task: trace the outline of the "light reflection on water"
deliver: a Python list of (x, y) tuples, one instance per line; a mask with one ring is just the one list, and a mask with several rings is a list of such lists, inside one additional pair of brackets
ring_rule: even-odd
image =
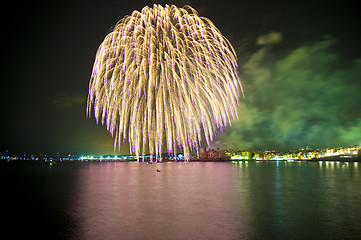
[(242, 183), (228, 175), (235, 175), (237, 170), (230, 165), (218, 167), (212, 164), (200, 163), (174, 163), (150, 164), (130, 162), (115, 165), (112, 163), (100, 164), (87, 167), (79, 172), (79, 193), (74, 206), (78, 210), (74, 213), (80, 223), (80, 230), (75, 234), (75, 238), (92, 239), (139, 239), (237, 239), (243, 235), (247, 236), (247, 229), (244, 225), (246, 215), (239, 206), (239, 197), (236, 186)]
[[(361, 231), (361, 169), (358, 162), (270, 162), (254, 161), (218, 163), (171, 163), (151, 164), (132, 162), (74, 163), (56, 163), (50, 166), (46, 164), (14, 161), (0, 164), (0, 181), (4, 184), (1, 192), (3, 203), (2, 217), (8, 220), (3, 228), (3, 236), (11, 234), (13, 239), (36, 237), (43, 239), (163, 239), (277, 239), (359, 239)], [(18, 228), (20, 221), (22, 231)]]
[(361, 230), (359, 219), (361, 219), (360, 196), (361, 182), (358, 163), (324, 162), (305, 163), (301, 162), (245, 162), (234, 163), (165, 163), (148, 165), (144, 163), (109, 163), (95, 164), (81, 169), (78, 173), (78, 192), (73, 207), (73, 216), (80, 225), (74, 235), (74, 239), (228, 239), (289, 239), (356, 238)]

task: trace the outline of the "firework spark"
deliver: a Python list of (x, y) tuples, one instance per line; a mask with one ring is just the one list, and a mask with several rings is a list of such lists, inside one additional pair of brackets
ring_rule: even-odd
[(105, 124), (107, 129), (114, 138), (114, 147), (120, 147), (121, 142), (129, 141), (130, 152), (138, 155), (144, 155), (148, 147), (149, 155), (161, 158), (162, 148), (166, 147), (169, 155), (176, 154), (177, 147), (183, 151), (184, 157), (187, 161), (190, 157), (190, 151), (197, 151), (201, 146), (202, 135), (205, 139), (208, 146), (211, 142), (217, 128), (222, 129), (231, 124), (230, 117), (237, 118), (238, 94), (242, 90), (237, 71), (237, 58), (234, 50), (230, 43), (220, 32), (208, 18), (199, 17), (197, 12), (189, 6), (182, 7), (153, 5), (153, 8), (145, 7), (140, 11), (135, 11), (118, 22), (101, 44), (97, 52), (89, 85), (89, 91), (87, 105), (87, 116), (90, 116), (92, 105), (94, 105), (94, 113), (97, 123)]

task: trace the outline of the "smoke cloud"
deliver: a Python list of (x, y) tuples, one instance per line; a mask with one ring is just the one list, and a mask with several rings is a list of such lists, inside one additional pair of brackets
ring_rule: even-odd
[(359, 105), (361, 98), (361, 59), (347, 60), (331, 48), (335, 45), (335, 40), (331, 37), (326, 37), (321, 41), (311, 44), (301, 46), (282, 55), (278, 53), (276, 45), (281, 41), (282, 35), (273, 32), (258, 39), (257, 44), (263, 43), (261, 48), (249, 58), (247, 62), (241, 67), (243, 74), (242, 82), (245, 90), (245, 98), (241, 100), (239, 111), (239, 120), (232, 123), (232, 127), (228, 127), (224, 132), (218, 134), (212, 147), (216, 148), (240, 150), (275, 149), (283, 150), (290, 149), (297, 149), (303, 147), (319, 148), (361, 144), (361, 110)]
[(53, 105), (58, 107), (61, 108), (66, 109), (78, 106), (84, 106), (85, 104), (85, 97), (82, 95), (78, 94), (70, 95), (64, 92), (59, 92), (55, 94), (52, 100)]

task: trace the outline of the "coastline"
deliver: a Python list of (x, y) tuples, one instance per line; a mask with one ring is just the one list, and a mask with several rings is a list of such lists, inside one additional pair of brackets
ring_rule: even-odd
[[(222, 159), (195, 159), (188, 161), (188, 162), (361, 162), (361, 157), (337, 156), (331, 156), (329, 157), (318, 158), (306, 159), (276, 159), (278, 160), (272, 159), (226, 159), (228, 160)], [(79, 159), (65, 160), (32, 160), (10, 159), (0, 159), (0, 163), (15, 162), (36, 163), (45, 163), (49, 164), (58, 163), (65, 163), (76, 162), (80, 163), (85, 162), (83, 163), (100, 162), (137, 162), (136, 160), (113, 160), (115, 159), (107, 160), (83, 160)], [(154, 162), (146, 161), (140, 161), (138, 162), (152, 163), (163, 163), (170, 162), (176, 163), (180, 162), (182, 163), (187, 161), (183, 160), (164, 160), (160, 161), (152, 161)]]

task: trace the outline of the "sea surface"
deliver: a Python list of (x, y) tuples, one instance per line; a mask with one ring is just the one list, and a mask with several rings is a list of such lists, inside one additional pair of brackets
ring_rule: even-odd
[(12, 161), (0, 163), (1, 197), (1, 239), (77, 239), (96, 240), (105, 239), (146, 239), (152, 240), (207, 239), (361, 239), (361, 163), (321, 162), (227, 162), (155, 163), (151, 164), (134, 162), (66, 162), (52, 164), (28, 161)]

